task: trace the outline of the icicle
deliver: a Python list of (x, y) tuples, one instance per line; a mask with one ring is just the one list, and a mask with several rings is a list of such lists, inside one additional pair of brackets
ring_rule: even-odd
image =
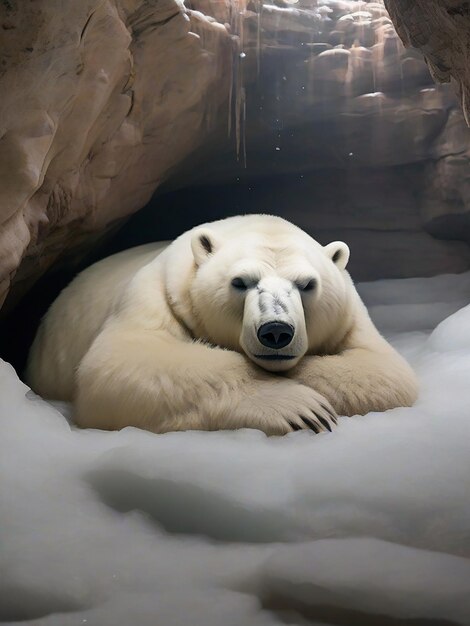
[[(242, 153), (244, 167), (246, 168), (246, 94), (244, 84), (244, 70), (243, 66), (246, 55), (244, 51), (244, 21), (246, 10), (246, 0), (237, 0), (234, 2), (235, 12), (235, 17), (232, 13), (232, 31), (235, 34), (234, 39), (235, 45), (233, 65), (232, 85), (230, 95), (230, 117), (234, 116), (235, 134), (237, 160), (240, 160), (240, 153)], [(235, 106), (233, 111), (232, 104), (233, 98)], [(231, 127), (231, 118), (229, 123)]]
[(257, 76), (259, 80), (260, 69), (261, 47), (261, 18), (263, 6), (263, 0), (258, 0), (257, 5), (257, 46), (256, 50), (257, 62)]

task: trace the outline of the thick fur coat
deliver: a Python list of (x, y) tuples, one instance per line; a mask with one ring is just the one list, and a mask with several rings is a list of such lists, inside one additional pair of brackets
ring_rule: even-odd
[(47, 398), (74, 401), (75, 419), (80, 426), (115, 430), (131, 425), (157, 432), (176, 430), (256, 428), (270, 434), (282, 434), (298, 429), (329, 430), (336, 421), (336, 414), (353, 415), (411, 405), (417, 397), (417, 381), (411, 368), (377, 331), (346, 270), (350, 249), (341, 241), (322, 246), (300, 229), (280, 218), (262, 214), (229, 218), (195, 228), (168, 245), (159, 243), (140, 247), (109, 257), (85, 270), (58, 297), (43, 320), (30, 354), (26, 377), (34, 390)]

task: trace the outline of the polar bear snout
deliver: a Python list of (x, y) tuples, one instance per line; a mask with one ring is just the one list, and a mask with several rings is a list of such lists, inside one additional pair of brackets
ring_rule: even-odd
[(262, 324), (257, 331), (257, 335), (258, 339), (262, 345), (270, 349), (279, 350), (285, 347), (291, 343), (295, 333), (295, 329), (289, 324), (275, 321)]
[(292, 282), (277, 276), (271, 276), (263, 279), (253, 288), (246, 293), (242, 328), (240, 338), (240, 345), (249, 358), (263, 368), (272, 371), (284, 371), (293, 367), (303, 356), (306, 352), (308, 347), (308, 341), (302, 300), (297, 289), (293, 289)]

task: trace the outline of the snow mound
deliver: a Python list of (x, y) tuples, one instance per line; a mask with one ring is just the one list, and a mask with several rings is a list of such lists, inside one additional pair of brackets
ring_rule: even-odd
[(336, 432), (317, 435), (305, 430), (280, 438), (268, 438), (258, 431), (171, 433), (159, 436), (132, 428), (115, 433), (76, 430), (67, 420), (67, 406), (47, 404), (29, 391), (6, 362), (0, 365), (0, 621), (7, 624), (126, 626), (258, 626), (300, 624), (470, 624), (470, 305), (470, 274), (388, 281), (358, 285), (377, 325), (415, 367), (421, 379), (421, 395), (415, 407), (342, 419)]

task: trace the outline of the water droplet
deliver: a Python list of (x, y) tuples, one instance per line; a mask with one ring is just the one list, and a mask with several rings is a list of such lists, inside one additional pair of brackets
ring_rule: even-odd
[(355, 154), (352, 152), (351, 152), (349, 153), (349, 157), (351, 157)]
[(280, 151), (282, 149), (279, 147), (275, 147), (276, 152), (277, 151)]
[(242, 52), (239, 54), (239, 57), (243, 59), (244, 58), (246, 57), (246, 53)]

